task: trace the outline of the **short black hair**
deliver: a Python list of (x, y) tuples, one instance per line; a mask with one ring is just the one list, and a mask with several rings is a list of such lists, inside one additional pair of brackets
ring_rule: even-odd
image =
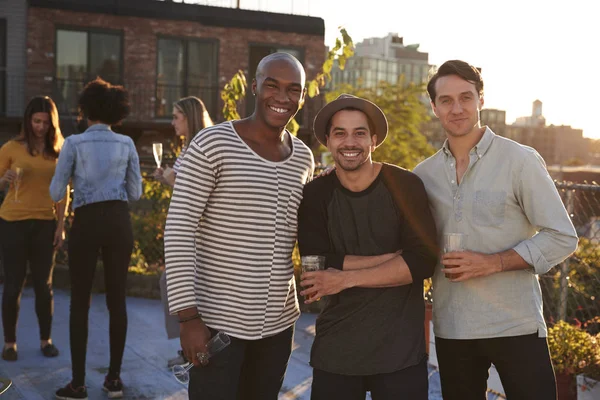
[(117, 124), (128, 116), (130, 112), (129, 96), (127, 90), (122, 86), (112, 85), (99, 77), (94, 80), (87, 83), (82, 92), (78, 101), (79, 117), (111, 125)]
[(332, 126), (332, 120), (334, 115), (341, 111), (358, 111), (362, 113), (366, 116), (370, 133), (371, 137), (372, 136), (377, 133), (375, 129), (375, 125), (371, 119), (364, 111), (354, 107), (346, 107), (339, 110), (331, 116), (326, 126), (325, 137), (329, 137), (331, 128)]
[(436, 95), (437, 95), (435, 87), (437, 80), (441, 77), (451, 75), (456, 75), (465, 80), (474, 84), (480, 98), (483, 97), (484, 91), (484, 86), (483, 79), (479, 70), (475, 67), (461, 60), (449, 60), (442, 64), (430, 79), (427, 85), (427, 89), (431, 102), (435, 104)]

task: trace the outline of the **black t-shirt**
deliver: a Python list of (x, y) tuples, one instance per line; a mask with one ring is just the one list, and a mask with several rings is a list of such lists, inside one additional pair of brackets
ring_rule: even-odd
[(393, 372), (419, 363), (425, 355), (423, 279), (432, 275), (437, 259), (435, 227), (422, 182), (415, 174), (385, 163), (379, 175), (368, 188), (360, 192), (352, 192), (342, 186), (335, 173), (316, 179), (305, 186), (303, 199), (299, 211), (299, 244), (301, 254), (321, 254), (326, 256), (327, 267), (342, 269), (345, 255), (372, 256), (401, 250), (413, 277), (413, 284), (387, 288), (351, 288), (323, 299), (326, 303), (316, 322), (316, 334), (311, 353), (311, 365), (315, 368), (342, 375), (368, 375)]

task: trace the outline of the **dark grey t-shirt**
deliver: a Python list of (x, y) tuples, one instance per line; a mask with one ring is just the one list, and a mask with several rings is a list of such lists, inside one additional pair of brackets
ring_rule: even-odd
[[(389, 288), (352, 288), (323, 299), (326, 303), (324, 309), (317, 319), (316, 335), (311, 354), (311, 365), (315, 368), (334, 373), (346, 375), (368, 375), (393, 372), (419, 363), (425, 355), (424, 322), (423, 278), (414, 273), (418, 268), (412, 261), (410, 266), (414, 282), (408, 285)], [(305, 188), (303, 203), (300, 208), (299, 221), (300, 250), (305, 254), (314, 254), (316, 241), (329, 243), (328, 253), (339, 255), (354, 255), (369, 256), (395, 252), (400, 249), (412, 252), (404, 246), (413, 246), (416, 240), (407, 240), (405, 236), (412, 230), (406, 229), (406, 217), (396, 204), (381, 175), (363, 192), (351, 192), (341, 185), (334, 173), (327, 177), (319, 178)], [(399, 185), (414, 190), (413, 195), (421, 200), (428, 212), (428, 202), (422, 186)], [(320, 218), (325, 218), (327, 238), (320, 237), (319, 231), (314, 224)], [(430, 264), (435, 265), (435, 256), (430, 260), (424, 261), (421, 269), (428, 270)], [(327, 266), (340, 267), (332, 256), (332, 260)], [(423, 223), (429, 223), (425, 217)], [(318, 184), (319, 188), (310, 187)]]

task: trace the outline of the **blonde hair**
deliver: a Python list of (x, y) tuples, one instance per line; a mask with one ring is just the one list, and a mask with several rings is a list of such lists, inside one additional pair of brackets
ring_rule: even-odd
[(181, 99), (174, 103), (174, 107), (184, 115), (187, 121), (188, 127), (188, 135), (185, 140), (185, 144), (187, 147), (195, 135), (203, 129), (213, 125), (213, 123), (209, 115), (203, 102), (198, 97), (190, 96)]

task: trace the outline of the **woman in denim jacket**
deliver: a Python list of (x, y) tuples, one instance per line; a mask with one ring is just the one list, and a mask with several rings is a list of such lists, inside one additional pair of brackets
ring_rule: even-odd
[[(156, 169), (153, 176), (158, 181), (171, 187), (175, 186), (175, 179), (187, 147), (196, 134), (205, 128), (214, 125), (203, 102), (197, 97), (193, 96), (189, 96), (181, 99), (173, 104), (172, 116), (172, 120), (171, 124), (175, 131), (176, 135), (182, 139), (183, 143), (182, 149), (172, 169), (167, 167), (164, 171), (161, 167)], [(162, 305), (163, 304), (165, 319), (165, 326), (168, 339), (179, 338), (179, 321), (177, 316), (169, 314), (168, 300), (166, 293), (166, 274), (163, 272), (159, 281)], [(184, 364), (186, 360), (183, 356), (183, 351), (180, 350), (175, 358), (169, 359), (167, 364), (170, 368), (176, 364)]]
[(68, 137), (64, 143), (50, 188), (51, 197), (57, 202), (63, 197), (68, 181), (73, 180), (74, 193), (72, 205), (75, 215), (69, 238), (68, 252), (71, 289), (70, 336), (72, 371), (72, 382), (55, 392), (58, 399), (87, 399), (85, 383), (85, 365), (88, 331), (88, 317), (92, 285), (99, 251), (101, 251), (106, 289), (106, 300), (110, 318), (110, 363), (104, 386), (109, 398), (122, 398), (122, 384), (120, 373), (127, 331), (126, 294), (126, 280), (133, 244), (133, 235), (127, 201), (140, 199), (142, 191), (139, 158), (132, 138), (112, 132), (111, 126), (120, 122), (129, 114), (130, 108), (127, 91), (122, 86), (114, 86), (98, 78), (85, 86), (79, 100), (80, 117), (87, 118), (89, 128), (81, 134)]

